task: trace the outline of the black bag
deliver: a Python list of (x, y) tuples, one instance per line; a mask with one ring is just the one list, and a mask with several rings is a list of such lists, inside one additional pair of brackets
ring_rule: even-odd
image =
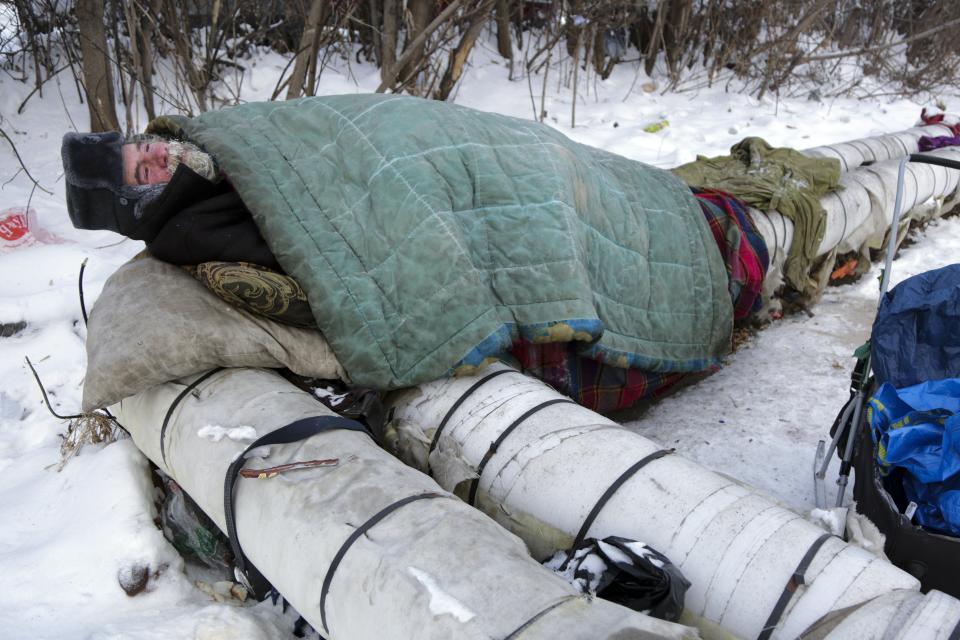
[(564, 551), (557, 554), (546, 564), (584, 592), (592, 592), (600, 597), (654, 617), (670, 621), (677, 621), (683, 610), (685, 593), (690, 585), (678, 568), (664, 555), (641, 543), (615, 536), (610, 536), (602, 540), (588, 539), (572, 553)]
[(885, 484), (876, 466), (874, 445), (870, 433), (870, 428), (864, 416), (860, 425), (853, 455), (855, 478), (853, 493), (856, 501), (856, 511), (870, 519), (886, 537), (884, 550), (891, 562), (920, 580), (922, 592), (936, 589), (960, 599), (960, 538), (933, 533), (911, 522), (903, 513), (907, 505), (906, 497), (895, 489), (901, 484), (894, 478)]
[[(926, 381), (958, 376), (960, 368), (955, 356), (960, 345), (960, 265), (952, 265), (913, 276), (884, 294), (872, 328), (868, 359), (865, 347), (857, 351), (858, 363), (852, 375), (851, 397), (869, 371), (867, 362), (876, 375), (865, 383), (868, 399), (884, 381), (901, 388)], [(903, 490), (902, 468), (882, 477), (876, 465), (876, 452), (865, 409), (856, 427), (852, 464), (855, 476), (853, 493), (857, 512), (867, 516), (886, 537), (884, 550), (891, 562), (919, 579), (923, 592), (936, 589), (960, 598), (960, 539), (932, 532), (914, 524), (904, 513), (909, 505)], [(845, 445), (845, 435), (836, 450), (839, 456)], [(840, 420), (839, 414), (831, 433), (835, 432)]]

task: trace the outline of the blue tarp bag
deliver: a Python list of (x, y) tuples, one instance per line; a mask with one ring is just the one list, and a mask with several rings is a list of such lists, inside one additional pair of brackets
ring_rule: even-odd
[[(857, 390), (872, 368), (868, 386), (875, 399), (852, 428), (856, 436), (853, 457), (855, 475), (854, 494), (857, 512), (867, 516), (885, 536), (884, 551), (891, 561), (920, 580), (923, 592), (936, 589), (960, 598), (960, 482), (955, 472), (958, 458), (957, 387), (960, 376), (960, 265), (951, 265), (911, 277), (882, 295), (870, 342), (869, 354), (860, 354), (852, 380)], [(960, 168), (960, 163), (941, 158), (912, 154), (909, 161)], [(945, 385), (912, 388), (932, 380)], [(910, 510), (911, 500), (918, 506), (916, 513)], [(890, 247), (894, 246), (896, 236), (892, 235)], [(902, 172), (897, 189), (902, 188)]]
[(888, 382), (899, 390), (925, 381), (960, 377), (960, 264), (954, 264), (914, 276), (899, 284), (883, 296), (872, 330), (871, 345), (871, 363), (877, 382)]
[(907, 499), (917, 504), (916, 519), (919, 524), (932, 530), (956, 536), (960, 535), (960, 413), (960, 378), (926, 382), (899, 390), (888, 383), (882, 384), (869, 401), (867, 418), (874, 441), (877, 461), (882, 475), (887, 476), (896, 469), (902, 469), (902, 486)]

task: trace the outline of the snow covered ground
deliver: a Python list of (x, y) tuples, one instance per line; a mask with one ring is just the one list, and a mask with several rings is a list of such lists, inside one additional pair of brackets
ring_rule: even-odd
[[(32, 87), (0, 75), (0, 127), (11, 137), (30, 173), (53, 195), (35, 190), (5, 140), (0, 142), (0, 212), (29, 205), (36, 213), (36, 223), (59, 240), (0, 252), (0, 324), (27, 323), (16, 335), (0, 338), (0, 513), (0, 635), (6, 638), (288, 638), (292, 618), (266, 603), (244, 609), (216, 603), (184, 573), (182, 560), (154, 525), (155, 511), (147, 464), (128, 439), (105, 446), (88, 446), (58, 472), (60, 436), (67, 424), (48, 415), (24, 357), (34, 362), (58, 412), (78, 412), (85, 366), (84, 331), (77, 292), (79, 266), (86, 258), (85, 292), (88, 308), (95, 300), (106, 277), (143, 246), (108, 232), (85, 232), (72, 229), (66, 211), (59, 149), (62, 133), (85, 128), (88, 115), (66, 73), (45, 85), (43, 97), (32, 96), (22, 115), (15, 112)], [(628, 424), (637, 430), (706, 465), (760, 487), (805, 514), (814, 506), (811, 467), (816, 444), (824, 435), (846, 397), (853, 350), (867, 337), (877, 298), (876, 270), (858, 284), (830, 289), (811, 317), (797, 315), (771, 325), (730, 358), (719, 373), (664, 400)], [(576, 140), (665, 168), (693, 160), (697, 154), (718, 155), (747, 135), (761, 136), (774, 145), (801, 148), (908, 128), (916, 122), (922, 105), (904, 99), (873, 103), (836, 98), (823, 102), (766, 99), (761, 101), (717, 88), (694, 93), (662, 94), (641, 88), (649, 79), (623, 64), (605, 83), (583, 77), (576, 108), (576, 128), (570, 128), (572, 91), (557, 84), (563, 74), (555, 68), (547, 84), (547, 122)], [(540, 79), (509, 81), (503, 62), (484, 52), (468, 71), (454, 101), (460, 104), (529, 119), (533, 114), (530, 85), (539, 100)], [(946, 263), (960, 250), (960, 219), (937, 222), (894, 265), (894, 281)], [(320, 94), (372, 91), (379, 82), (375, 68), (355, 64), (349, 69), (328, 69), (320, 79)], [(286, 61), (273, 54), (249, 61), (242, 94), (245, 101), (268, 98)], [(149, 566), (146, 592), (130, 597), (118, 586), (118, 575)], [(645, 126), (666, 120), (669, 124), (656, 133), (643, 132)]]

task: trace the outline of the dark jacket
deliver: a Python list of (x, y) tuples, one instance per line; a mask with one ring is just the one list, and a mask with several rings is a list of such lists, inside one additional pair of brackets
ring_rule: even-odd
[(260, 233), (247, 209), (227, 179), (214, 183), (205, 179), (182, 164), (161, 194), (149, 204), (141, 225), (129, 236), (145, 241), (150, 252), (159, 259), (178, 265), (193, 265), (209, 261), (250, 262), (278, 271), (282, 270)]

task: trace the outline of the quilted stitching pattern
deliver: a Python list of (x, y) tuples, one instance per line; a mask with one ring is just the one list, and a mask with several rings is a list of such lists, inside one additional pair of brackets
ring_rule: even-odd
[(212, 152), (250, 210), (281, 265), (302, 284), (322, 330), (356, 383), (379, 388), (407, 386), (430, 380), (503, 351), (520, 334), (534, 341), (581, 339), (587, 355), (612, 364), (662, 371), (694, 371), (713, 366), (728, 347), (732, 313), (724, 267), (695, 200), (681, 182), (666, 172), (573, 142), (543, 124), (402, 96), (352, 95), (244, 105), (181, 121), (188, 136)]

